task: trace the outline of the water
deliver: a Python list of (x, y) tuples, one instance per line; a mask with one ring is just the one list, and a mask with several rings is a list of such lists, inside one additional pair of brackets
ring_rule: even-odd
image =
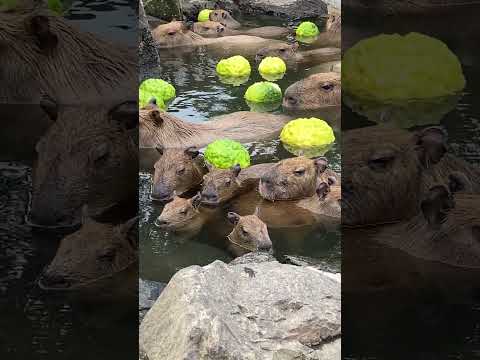
[[(202, 48), (187, 51), (179, 50), (161, 51), (161, 68), (151, 76), (158, 76), (174, 85), (177, 91), (177, 97), (169, 106), (169, 111), (183, 119), (193, 122), (207, 121), (215, 116), (250, 110), (243, 97), (248, 86), (262, 79), (252, 58), (252, 73), (248, 82), (240, 86), (224, 85), (216, 75), (215, 67), (221, 57)], [(217, 214), (214, 221), (199, 234), (190, 239), (160, 230), (154, 224), (155, 220), (161, 212), (162, 207), (152, 203), (149, 197), (151, 174), (140, 173), (140, 207), (141, 211), (140, 228), (140, 274), (144, 279), (167, 282), (175, 272), (189, 265), (205, 265), (217, 259), (227, 262), (233, 258), (226, 250), (226, 236), (233, 228), (226, 220), (228, 206)], [(285, 229), (268, 229), (275, 251), (274, 255), (281, 260), (283, 255), (298, 255), (316, 258), (334, 271), (340, 271), (340, 235), (337, 226), (328, 226), (324, 228), (321, 224)], [(286, 151), (278, 140), (247, 144), (253, 163), (273, 162), (293, 156)], [(300, 67), (288, 70), (286, 76), (278, 83), (283, 91), (291, 84), (307, 76), (308, 69)], [(254, 27), (270, 25), (285, 26), (292, 26), (270, 17), (240, 19), (243, 24)], [(337, 142), (333, 148), (326, 156), (335, 171), (340, 171), (340, 156), (341, 150), (339, 146), (340, 133), (336, 130)], [(330, 114), (309, 114), (329, 119)], [(273, 113), (282, 113), (280, 107)], [(339, 130), (339, 123), (334, 126)]]
[[(119, 298), (114, 298), (104, 303), (81, 297), (77, 293), (67, 294), (40, 291), (35, 281), (42, 270), (54, 256), (60, 240), (66, 234), (59, 232), (36, 231), (24, 223), (31, 189), (31, 158), (26, 158), (21, 162), (0, 162), (0, 314), (0, 358), (5, 359), (131, 359), (137, 357), (138, 331), (136, 325), (137, 306), (136, 301), (128, 305)], [(106, 39), (131, 45), (137, 42), (135, 8), (126, 1), (79, 1), (73, 3), (72, 8), (67, 16), (72, 22), (86, 30), (99, 34)]]

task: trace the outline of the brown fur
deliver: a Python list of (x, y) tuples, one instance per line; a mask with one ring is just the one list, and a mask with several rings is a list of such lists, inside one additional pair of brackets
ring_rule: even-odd
[(205, 22), (198, 22), (193, 25), (193, 31), (198, 34), (204, 37), (217, 37), (237, 35), (247, 35), (256, 36), (264, 38), (276, 38), (287, 35), (290, 31), (286, 28), (279, 27), (273, 26), (268, 26), (250, 29), (240, 30), (234, 30), (230, 28), (226, 27), (220, 23), (211, 21), (207, 21)]
[(237, 29), (241, 27), (241, 24), (233, 18), (229, 12), (225, 10), (217, 9), (210, 13), (209, 18), (210, 21), (221, 23), (223, 25), (231, 29)]
[(110, 278), (128, 268), (138, 261), (138, 231), (136, 226), (137, 218), (132, 219), (124, 224), (115, 226), (111, 224), (96, 222), (88, 218), (84, 218), (82, 227), (77, 231), (63, 238), (54, 258), (42, 274), (39, 280), (40, 288), (51, 290), (75, 290), (94, 287), (102, 279)]
[(340, 106), (341, 102), (341, 74), (334, 72), (328, 73), (320, 73), (311, 75), (308, 77), (289, 86), (285, 92), (283, 103), (283, 107), (288, 111), (294, 111), (317, 110), (325, 107), (336, 106)]
[(175, 197), (170, 203), (166, 204), (161, 214), (154, 224), (164, 230), (185, 233), (190, 233), (192, 236), (198, 233), (206, 222), (209, 217), (208, 212), (204, 212), (199, 208), (200, 204), (200, 196), (198, 195), (190, 199)]
[[(342, 139), (343, 159), (343, 169), (342, 222), (347, 225), (364, 225), (400, 221), (418, 214), (420, 201), (427, 190), (435, 183), (445, 183), (448, 179), (450, 174), (457, 171), (465, 174), (468, 179), (478, 179), (479, 170), (447, 153), (445, 142), (446, 135), (437, 127), (414, 133), (399, 129), (382, 126), (376, 126), (346, 131)], [(480, 187), (475, 185), (474, 191), (479, 193)]]
[(211, 206), (217, 206), (228, 201), (242, 193), (253, 189), (257, 186), (260, 179), (274, 164), (262, 164), (254, 165), (242, 170), (237, 166), (230, 169), (213, 169), (205, 175), (202, 188), (202, 203)]
[(215, 140), (225, 138), (243, 142), (266, 140), (276, 137), (280, 132), (283, 127), (290, 119), (288, 116), (263, 113), (247, 112), (238, 112), (214, 118), (209, 121), (201, 123), (191, 123), (180, 119), (171, 114), (155, 109), (142, 109), (140, 112), (140, 147), (154, 147), (161, 146), (166, 148), (171, 147), (181, 147), (185, 148), (193, 146), (200, 148), (207, 145)]
[(229, 249), (236, 257), (241, 256), (249, 252), (260, 251), (271, 251), (272, 247), (272, 243), (269, 236), (266, 224), (255, 215), (241, 216), (235, 213), (228, 213), (228, 219), (234, 226), (233, 230), (227, 237), (229, 241)]
[(82, 104), (101, 100), (124, 97), (125, 89), (131, 89), (138, 81), (136, 62), (136, 53), (127, 49), (111, 45), (88, 33), (81, 32), (60, 16), (52, 15), (49, 11), (28, 9), (9, 12), (0, 12), (0, 46), (2, 53), (0, 71), (2, 82), (0, 98), (9, 102), (38, 103), (41, 94), (47, 94), (61, 103), (71, 103), (82, 102)]
[(270, 201), (287, 200), (296, 200), (310, 197), (315, 195), (318, 183), (325, 174), (327, 163), (325, 158), (310, 159), (302, 156), (298, 157), (285, 159), (277, 163), (268, 171), (262, 176), (259, 185), (259, 191), (261, 196), (265, 199)]
[(322, 32), (318, 35), (316, 40), (310, 46), (317, 47), (324, 47), (328, 46), (341, 47), (341, 14), (335, 13), (330, 13), (328, 17), (326, 24), (326, 31)]
[(297, 42), (293, 44), (270, 44), (258, 50), (255, 57), (256, 61), (259, 62), (266, 57), (281, 57), (289, 66), (293, 66), (300, 64), (307, 66), (317, 65), (326, 62), (337, 61), (341, 59), (341, 49), (336, 47), (326, 47), (319, 49), (298, 52), (299, 46)]
[(207, 171), (203, 158), (199, 156), (199, 152), (194, 148), (183, 149), (173, 148), (162, 149), (158, 148), (160, 156), (154, 167), (154, 172), (151, 197), (160, 201), (170, 201), (173, 196), (177, 195), (181, 195), (201, 184), (204, 175)]
[(58, 117), (56, 108), (48, 110), (53, 118), (58, 118), (36, 145), (38, 157), (33, 169), (33, 183), (32, 202), (30, 216), (32, 223), (41, 226), (67, 226), (79, 224), (81, 207), (90, 200), (91, 202), (89, 209), (93, 215), (128, 199), (136, 199), (137, 193), (135, 180), (138, 176), (138, 151), (136, 119), (136, 103), (132, 105), (123, 104), (112, 107), (98, 106), (66, 106), (58, 108)]

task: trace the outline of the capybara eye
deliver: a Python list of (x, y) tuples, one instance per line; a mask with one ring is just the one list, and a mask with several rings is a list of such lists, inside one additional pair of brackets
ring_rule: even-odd
[(226, 19), (227, 17), (226, 13), (222, 13), (222, 18)]
[(390, 165), (394, 158), (393, 156), (389, 157), (382, 157), (374, 159), (372, 159), (368, 161), (368, 165), (371, 169), (376, 171), (379, 170), (384, 170)]
[(294, 171), (294, 174), (297, 176), (303, 176), (305, 173), (305, 169), (298, 169)]
[(180, 213), (180, 214), (185, 215), (187, 214), (188, 210), (189, 209), (185, 208), (181, 210)]
[(288, 51), (284, 48), (280, 49), (281, 54), (282, 53), (286, 53), (284, 52)]
[(224, 30), (225, 29), (221, 27), (217, 27), (217, 32), (223, 32)]
[(176, 34), (176, 32), (174, 31), (170, 31), (169, 30), (168, 35), (172, 36)]
[(248, 236), (249, 232), (248, 234), (248, 231), (243, 228), (242, 227), (241, 231), (244, 236)]
[(183, 166), (181, 169), (180, 167), (177, 171), (177, 174), (180, 175), (185, 173), (185, 169)]
[(231, 185), (231, 181), (232, 180), (228, 179), (225, 181), (225, 185), (230, 186)]
[(328, 92), (333, 90), (334, 86), (332, 83), (325, 83), (327, 84), (323, 84), (321, 87), (323, 90)]
[(114, 257), (115, 257), (116, 251), (114, 248), (110, 248), (112, 249), (108, 249), (103, 253), (98, 256), (98, 259), (102, 261), (108, 262), (113, 261)]

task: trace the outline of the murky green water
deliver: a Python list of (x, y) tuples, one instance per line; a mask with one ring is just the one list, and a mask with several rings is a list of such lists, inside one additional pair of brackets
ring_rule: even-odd
[[(217, 259), (228, 261), (232, 259), (226, 248), (226, 235), (232, 230), (226, 219), (228, 206), (220, 212), (210, 226), (205, 227), (200, 234), (190, 239), (158, 229), (154, 224), (163, 207), (152, 203), (149, 197), (151, 175), (146, 173), (140, 173), (140, 208), (141, 212), (140, 227), (140, 276), (146, 279), (167, 282), (173, 274), (182, 268), (193, 264), (205, 265)], [(202, 48), (189, 51), (161, 51), (161, 68), (154, 74), (173, 84), (177, 91), (177, 98), (169, 105), (169, 111), (186, 120), (194, 122), (208, 121), (211, 117), (249, 109), (243, 97), (246, 90), (254, 82), (264, 80), (260, 77), (252, 58), (252, 74), (248, 82), (238, 87), (223, 84), (217, 76), (215, 68), (220, 57)], [(334, 270), (340, 270), (340, 236), (336, 226), (325, 227), (320, 224), (297, 228), (269, 229), (276, 256), (280, 260), (284, 254), (306, 256), (318, 259)], [(254, 163), (272, 162), (293, 156), (284, 149), (278, 140), (247, 144)], [(309, 69), (299, 66), (298, 69), (289, 68), (285, 77), (277, 83), (284, 90), (291, 84), (306, 77)], [(288, 26), (274, 18), (269, 17), (258, 19), (243, 19), (243, 23), (254, 27), (267, 25)], [(337, 143), (326, 155), (333, 169), (340, 172), (340, 148)], [(313, 114), (328, 120), (331, 114)], [(281, 107), (273, 112), (282, 113)], [(338, 141), (341, 135), (336, 131)]]

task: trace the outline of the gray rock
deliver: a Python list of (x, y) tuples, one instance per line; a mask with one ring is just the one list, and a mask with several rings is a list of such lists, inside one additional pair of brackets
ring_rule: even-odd
[(243, 360), (340, 359), (341, 316), (340, 283), (311, 267), (300, 267), (266, 260), (258, 263), (254, 262), (231, 264), (216, 261), (204, 267), (192, 266), (179, 271), (172, 279), (145, 317), (140, 327), (140, 346), (143, 356), (151, 360), (182, 360), (186, 359), (211, 360)]
[(147, 14), (161, 19), (169, 21), (175, 18), (180, 21), (181, 17), (181, 7), (180, 0), (145, 0), (144, 3), (145, 10)]
[(148, 280), (139, 279), (139, 321), (141, 322), (148, 311), (154, 304), (160, 295), (162, 291), (166, 285), (162, 283)]
[(276, 261), (275, 257), (271, 254), (266, 252), (252, 252), (244, 255), (233, 260), (228, 264), (233, 265), (235, 265), (253, 263), (259, 263), (271, 261)]
[(216, 7), (227, 10), (234, 16), (240, 10), (233, 0), (219, 0), (215, 1), (209, 0), (180, 0), (181, 8), (184, 15), (186, 19), (192, 21), (196, 21), (199, 12), (204, 9), (215, 9)]
[[(243, 13), (269, 15), (292, 19), (313, 18), (326, 15), (328, 10), (326, 2), (322, 0), (248, 0), (244, 1), (240, 1), (239, 4), (240, 9)], [(334, 3), (336, 1), (329, 1), (330, 3)]]
[(139, 44), (139, 77), (141, 82), (148, 77), (148, 73), (152, 72), (153, 70), (158, 68), (159, 64), (159, 56), (151, 33), (150, 28), (145, 12), (142, 0), (140, 0), (139, 5), (139, 37), (140, 35)]

